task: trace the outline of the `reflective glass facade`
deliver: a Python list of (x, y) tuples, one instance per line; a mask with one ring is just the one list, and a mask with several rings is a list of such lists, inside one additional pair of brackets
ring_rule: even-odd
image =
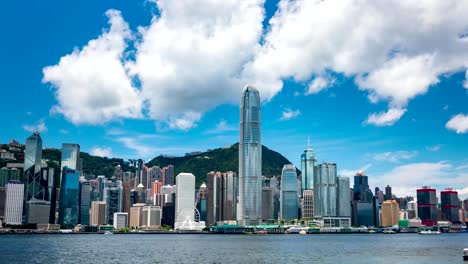
[(314, 216), (337, 216), (337, 172), (335, 163), (323, 163), (318, 165), (315, 169), (314, 192)]
[(280, 213), (281, 219), (285, 220), (296, 219), (298, 218), (298, 207), (297, 178), (296, 169), (293, 164), (289, 164), (284, 166), (282, 170), (281, 183), (281, 203), (280, 201), (281, 206)]
[(62, 143), (61, 158), (61, 168), (66, 167), (70, 169), (76, 170), (80, 170), (80, 146), (77, 144), (64, 143), (63, 145)]
[(251, 225), (257, 225), (262, 223), (262, 156), (261, 131), (261, 122), (260, 101), (259, 92), (254, 88), (250, 86), (246, 86), (242, 94), (240, 112), (240, 130), (239, 153), (239, 201), (237, 214), (238, 224), (242, 226)]
[(305, 190), (313, 190), (314, 184), (314, 168), (316, 160), (315, 154), (310, 146), (310, 144), (309, 143), (307, 148), (301, 156), (301, 162), (302, 180), (301, 178), (302, 184), (302, 192)]
[(66, 167), (63, 170), (61, 186), (60, 191), (59, 216), (59, 223), (68, 227), (72, 227), (78, 224), (79, 206), (79, 180), (80, 172), (76, 170), (70, 169)]

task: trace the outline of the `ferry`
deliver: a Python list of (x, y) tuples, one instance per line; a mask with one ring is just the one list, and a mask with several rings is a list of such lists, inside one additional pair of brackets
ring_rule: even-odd
[(299, 234), (301, 231), (305, 231), (307, 233), (309, 229), (309, 227), (293, 226), (289, 228), (288, 228), (285, 233), (290, 234)]
[(104, 234), (105, 235), (112, 235), (113, 233), (109, 231), (105, 231)]
[(256, 234), (265, 235), (269, 234), (268, 233), (266, 229), (262, 229), (264, 230), (260, 230), (256, 232)]
[(417, 234), (426, 235), (438, 235), (442, 233), (438, 230), (435, 231), (431, 230), (422, 230)]

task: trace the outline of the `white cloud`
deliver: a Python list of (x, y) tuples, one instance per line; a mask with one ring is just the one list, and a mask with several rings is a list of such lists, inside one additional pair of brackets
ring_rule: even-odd
[(91, 155), (103, 157), (107, 157), (109, 158), (113, 156), (112, 152), (112, 148), (108, 147), (95, 147), (91, 149)]
[(61, 129), (60, 128), (59, 133), (64, 134), (68, 134), (69, 132), (69, 131), (65, 129)]
[(440, 150), (442, 146), (441, 144), (437, 144), (433, 146), (428, 146), (427, 145), (426, 150), (433, 152), (436, 152)]
[(185, 131), (195, 127), (198, 125), (196, 124), (201, 118), (201, 114), (198, 112), (186, 112), (182, 114), (174, 116), (170, 116), (169, 121), (169, 129), (185, 130)]
[(119, 11), (110, 10), (105, 13), (109, 19), (110, 28), (105, 30), (97, 39), (91, 40), (81, 49), (75, 48), (72, 53), (62, 57), (57, 65), (45, 67), (43, 71), (43, 82), (51, 84), (55, 92), (55, 96), (58, 103), (52, 110), (63, 115), (74, 124), (98, 124), (119, 118), (141, 118), (142, 98), (139, 91), (132, 85), (131, 80), (127, 75), (122, 63), (124, 52), (127, 46), (126, 41), (132, 38), (128, 25), (123, 19)]
[(138, 157), (147, 158), (153, 157), (156, 153), (156, 148), (150, 147), (149, 145), (140, 143), (138, 140), (132, 137), (121, 137), (116, 139), (116, 141), (121, 143), (127, 148), (135, 151), (136, 155), (138, 155)]
[(282, 121), (290, 120), (298, 117), (301, 113), (299, 109), (295, 110), (289, 109), (291, 108), (287, 108), (283, 110), (280, 119)]
[(25, 130), (32, 133), (35, 132), (40, 132), (38, 133), (46, 132), (48, 129), (45, 124), (44, 120), (42, 119), (40, 120), (39, 120), (37, 124), (29, 125), (24, 125), (22, 126), (24, 130)]
[(217, 124), (215, 128), (211, 129), (206, 131), (207, 134), (216, 134), (231, 131), (236, 131), (237, 129), (237, 128), (233, 126), (228, 124), (226, 121), (227, 120), (221, 119), (223, 120), (220, 120), (218, 124)]
[(463, 115), (465, 114), (460, 113), (451, 118), (446, 124), (446, 127), (447, 129), (456, 131), (457, 134), (463, 134), (467, 132), (468, 132), (468, 115)]
[(387, 112), (373, 113), (369, 115), (367, 120), (366, 121), (367, 124), (370, 124), (378, 126), (390, 126), (400, 119), (403, 114), (407, 111), (406, 109), (394, 108), (390, 108)]
[(333, 78), (321, 76), (317, 76), (317, 77), (313, 79), (310, 83), (308, 87), (308, 89), (305, 94), (307, 95), (319, 93), (319, 92), (328, 88), (333, 85), (333, 84), (335, 81), (335, 79)]
[(403, 160), (407, 160), (411, 159), (417, 155), (419, 153), (416, 151), (396, 151), (394, 152), (388, 152), (378, 153), (373, 156), (374, 160), (381, 161), (385, 161), (395, 163), (401, 162)]

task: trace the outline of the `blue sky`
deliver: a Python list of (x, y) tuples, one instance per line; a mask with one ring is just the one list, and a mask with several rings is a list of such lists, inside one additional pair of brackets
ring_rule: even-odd
[[(453, 1), (419, 3), (403, 6), (397, 0), (379, 4), (372, 1), (280, 1), (276, 0), (220, 1), (209, 0), (153, 1), (103, 1), (33, 1), (27, 4), (11, 1), (0, 5), (0, 21), (5, 38), (0, 42), (3, 115), (1, 119), (0, 142), (7, 142), (13, 138), (22, 141), (34, 130), (40, 130), (46, 147), (60, 147), (62, 142), (78, 142), (84, 152), (127, 158), (141, 157), (148, 159), (160, 154), (180, 155), (189, 152), (226, 146), (238, 142), (239, 99), (243, 86), (249, 82), (259, 87), (262, 98), (263, 145), (282, 153), (297, 166), (309, 136), (319, 161), (336, 162), (341, 175), (352, 176), (358, 169), (365, 169), (373, 186), (393, 185), (396, 194), (412, 194), (418, 185), (431, 185), (437, 188), (453, 187), (468, 196), (468, 84), (466, 80), (468, 61), (468, 31), (467, 4)], [(401, 17), (397, 24), (388, 17)]]

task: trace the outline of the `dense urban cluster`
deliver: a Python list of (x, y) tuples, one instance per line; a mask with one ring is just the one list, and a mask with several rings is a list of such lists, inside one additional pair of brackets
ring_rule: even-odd
[(232, 171), (222, 172), (212, 171), (206, 175), (206, 181), (197, 188), (195, 184), (195, 177), (191, 172), (175, 174), (173, 165), (162, 167), (157, 166), (147, 167), (142, 159), (128, 160), (130, 171), (124, 171), (120, 165), (116, 166), (111, 177), (84, 174), (79, 144), (62, 143), (59, 178), (54, 176), (58, 173), (42, 158), (42, 139), (37, 131), (28, 137), (24, 145), (12, 140), (8, 149), (0, 152), (2, 160), (24, 160), (24, 163), (12, 162), (0, 170), (0, 221), (3, 231), (32, 229), (45, 231), (62, 230), (77, 232), (115, 231), (120, 232), (157, 232), (173, 230), (182, 231), (205, 231), (225, 233), (268, 232), (278, 233), (302, 231), (313, 232), (340, 232), (347, 230), (369, 231), (373, 228), (411, 232), (426, 227), (436, 227), (449, 231), (459, 231), (465, 228), (468, 221), (468, 198), (461, 202), (456, 191), (449, 189), (440, 191), (440, 204), (435, 189), (426, 186), (416, 190), (416, 200), (412, 197), (395, 197), (389, 185), (383, 190), (377, 187), (373, 193), (369, 187), (367, 175), (360, 170), (354, 177), (354, 183), (351, 189), (350, 178), (337, 176), (337, 163), (317, 163), (317, 157), (309, 142), (301, 157), (301, 175), (293, 164), (284, 164), (281, 175), (266, 177), (262, 175), (261, 113), (259, 92), (253, 87), (247, 86), (242, 94), (240, 112), (239, 168), (237, 173)]

